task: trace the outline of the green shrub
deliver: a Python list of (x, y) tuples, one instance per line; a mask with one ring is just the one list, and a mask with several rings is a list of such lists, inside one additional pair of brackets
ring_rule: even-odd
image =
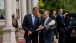
[(3, 33), (2, 31), (3, 27), (4, 26), (0, 26), (0, 35), (4, 34)]

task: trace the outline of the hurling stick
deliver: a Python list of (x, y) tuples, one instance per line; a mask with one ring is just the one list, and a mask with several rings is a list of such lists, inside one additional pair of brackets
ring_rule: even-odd
[(55, 24), (55, 20), (52, 20), (48, 25), (50, 26)]
[[(48, 25), (50, 26), (55, 24), (55, 20), (52, 20)], [(39, 28), (35, 31), (39, 31), (40, 29)], [(42, 28), (44, 28), (43, 26)]]

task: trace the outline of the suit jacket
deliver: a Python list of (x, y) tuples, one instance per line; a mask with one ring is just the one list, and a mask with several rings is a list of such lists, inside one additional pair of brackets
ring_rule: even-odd
[(32, 31), (34, 35), (35, 34), (37, 37), (37, 32), (34, 30), (38, 29), (39, 24), (38, 26), (39, 23), (39, 19), (36, 15), (34, 25), (32, 23), (32, 18), (31, 14), (26, 14), (28, 15), (25, 15), (22, 25), (23, 28), (25, 32), (24, 37), (25, 39), (29, 39), (31, 37), (29, 36), (28, 35), (28, 31)]
[[(52, 14), (51, 18), (56, 21), (56, 17), (53, 15)], [(55, 23), (56, 28), (57, 26), (57, 24)]]
[(56, 17), (53, 15), (50, 17), (55, 20), (56, 20)]
[[(49, 27), (48, 30), (45, 28), (43, 28), (42, 32), (43, 30), (43, 37), (44, 43), (53, 43), (54, 39), (54, 35), (53, 30), (54, 32), (54, 26), (56, 25), (53, 25)], [(46, 23), (47, 26), (52, 20), (50, 17)], [(44, 23), (45, 19), (42, 19), (41, 21), (41, 25), (44, 26)]]
[(64, 17), (59, 14), (57, 16), (56, 22), (57, 20), (57, 28), (60, 34), (61, 33), (65, 33), (65, 26)]

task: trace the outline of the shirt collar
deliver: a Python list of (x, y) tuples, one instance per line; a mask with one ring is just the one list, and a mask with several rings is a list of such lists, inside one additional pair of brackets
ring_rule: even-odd
[(57, 15), (52, 14), (55, 16)]
[(31, 14), (32, 17), (35, 15)]
[(47, 20), (49, 19), (49, 17), (46, 19), (44, 20)]
[(61, 14), (60, 14), (61, 16), (63, 15)]
[(61, 16), (63, 15), (61, 14), (60, 14)]

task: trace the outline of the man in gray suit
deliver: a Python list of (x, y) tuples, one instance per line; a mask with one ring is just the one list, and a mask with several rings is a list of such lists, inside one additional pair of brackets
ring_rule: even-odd
[[(54, 26), (56, 25), (48, 26), (48, 25), (52, 20), (49, 16), (49, 11), (45, 10), (43, 13), (44, 19), (42, 19), (40, 23), (41, 25), (39, 27), (43, 33), (43, 39), (44, 43), (53, 43), (54, 39), (54, 33), (53, 32), (55, 27)], [(45, 28), (42, 28), (43, 27)]]

